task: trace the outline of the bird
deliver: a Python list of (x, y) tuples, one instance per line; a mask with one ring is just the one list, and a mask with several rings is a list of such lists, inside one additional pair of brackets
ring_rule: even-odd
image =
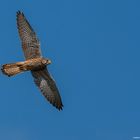
[(21, 42), (22, 49), (24, 53), (25, 61), (18, 62), (14, 63), (10, 63), (2, 65), (1, 69), (2, 73), (8, 76), (9, 77), (14, 76), (21, 73), (28, 71), (30, 71), (36, 85), (47, 100), (55, 107), (59, 110), (61, 110), (63, 109), (63, 105), (61, 97), (58, 89), (54, 80), (50, 74), (47, 67), (50, 63), (51, 65), (51, 60), (48, 58), (43, 57), (42, 54), (40, 47), (40, 42), (34, 30), (31, 26), (27, 19), (22, 11), (17, 11), (16, 18), (17, 23), (17, 27), (19, 35)]

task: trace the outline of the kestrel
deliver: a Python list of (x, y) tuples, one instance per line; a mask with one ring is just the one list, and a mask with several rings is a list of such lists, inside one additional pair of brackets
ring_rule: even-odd
[(34, 81), (37, 86), (48, 101), (59, 110), (62, 110), (63, 105), (61, 99), (59, 92), (54, 80), (53, 79), (49, 73), (47, 67), (51, 62), (48, 58), (44, 58), (41, 53), (39, 40), (38, 39), (36, 35), (36, 34), (24, 15), (23, 12), (18, 11), (17, 14), (17, 26), (18, 30), (22, 45), (22, 47), (24, 54), (26, 60), (21, 62), (7, 64), (3, 65), (1, 69), (3, 73), (4, 74), (10, 77), (23, 72), (27, 71), (31, 71), (31, 73), (34, 79)]

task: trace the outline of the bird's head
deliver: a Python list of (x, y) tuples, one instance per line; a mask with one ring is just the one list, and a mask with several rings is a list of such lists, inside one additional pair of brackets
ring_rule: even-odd
[(47, 58), (42, 58), (42, 62), (41, 60), (42, 64), (47, 65), (51, 64), (51, 60)]

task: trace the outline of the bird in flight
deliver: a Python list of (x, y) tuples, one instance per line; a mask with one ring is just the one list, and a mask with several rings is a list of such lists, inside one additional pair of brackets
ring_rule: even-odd
[(55, 82), (49, 73), (47, 67), (51, 62), (51, 60), (42, 56), (40, 48), (40, 44), (36, 34), (24, 15), (23, 12), (18, 11), (17, 14), (17, 26), (19, 34), (21, 40), (22, 48), (26, 60), (21, 62), (14, 63), (4, 64), (1, 69), (3, 73), (4, 74), (10, 77), (23, 72), (30, 71), (34, 79), (34, 81), (37, 86), (40, 90), (41, 92), (48, 101), (59, 110), (62, 110), (63, 106), (62, 101), (60, 96), (59, 91), (55, 83)]

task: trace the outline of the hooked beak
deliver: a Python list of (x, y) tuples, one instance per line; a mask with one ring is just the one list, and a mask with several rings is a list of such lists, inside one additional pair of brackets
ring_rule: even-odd
[(48, 59), (47, 64), (51, 64), (51, 60), (49, 60)]

